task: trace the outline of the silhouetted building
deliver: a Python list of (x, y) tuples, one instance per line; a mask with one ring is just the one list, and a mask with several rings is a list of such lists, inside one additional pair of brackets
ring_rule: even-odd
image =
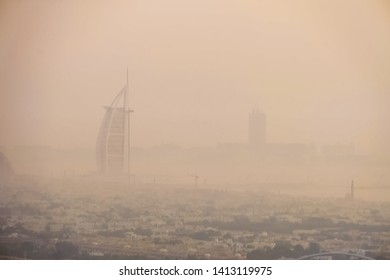
[(328, 145), (322, 147), (322, 155), (327, 156), (339, 157), (352, 156), (355, 154), (355, 149), (354, 144), (346, 144), (336, 143), (338, 144)]
[(249, 116), (249, 144), (251, 148), (255, 148), (256, 149), (264, 147), (266, 143), (266, 114), (265, 114), (257, 108), (253, 110)]
[[(128, 81), (125, 86), (117, 95), (110, 106), (106, 106), (104, 107), (106, 111), (103, 119), (100, 128), (97, 140), (96, 156), (98, 172), (101, 174), (116, 175), (127, 173), (129, 172), (130, 146), (130, 113), (132, 112), (129, 108), (129, 94)], [(120, 105), (120, 101), (124, 102)]]
[(305, 159), (314, 154), (314, 147), (311, 145), (309, 145), (301, 143), (268, 143), (267, 146), (267, 155), (271, 157), (277, 157), (286, 159), (290, 158), (291, 159)]
[(1, 152), (0, 153), (0, 181), (4, 180), (5, 181), (12, 178), (14, 175), (13, 169), (12, 168), (6, 156)]

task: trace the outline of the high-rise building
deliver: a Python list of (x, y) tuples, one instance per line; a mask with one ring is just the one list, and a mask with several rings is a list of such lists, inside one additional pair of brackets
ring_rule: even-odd
[(9, 180), (10, 179), (14, 176), (14, 172), (6, 156), (0, 151), (0, 182)]
[(250, 147), (255, 148), (261, 148), (265, 146), (266, 142), (266, 114), (261, 111), (260, 112), (258, 108), (256, 108), (250, 113), (249, 118), (249, 143)]
[(104, 107), (106, 111), (101, 124), (97, 139), (96, 151), (97, 169), (99, 174), (112, 175), (129, 174), (130, 160), (130, 113), (132, 112), (129, 108), (129, 91), (128, 80), (125, 86), (117, 95), (110, 106), (106, 106)]

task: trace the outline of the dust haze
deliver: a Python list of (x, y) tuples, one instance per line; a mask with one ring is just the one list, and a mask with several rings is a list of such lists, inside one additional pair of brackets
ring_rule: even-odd
[(139, 258), (144, 259), (263, 259), (297, 258), (318, 253), (329, 253), (326, 257), (347, 257), (331, 254), (336, 251), (377, 259), (390, 257), (390, 153), (387, 146), (390, 141), (390, 52), (390, 5), (386, 0), (309, 1), (221, 0), (203, 1), (157, 0), (135, 1), (6, 1), (0, 1), (0, 188), (0, 258), (57, 259)]

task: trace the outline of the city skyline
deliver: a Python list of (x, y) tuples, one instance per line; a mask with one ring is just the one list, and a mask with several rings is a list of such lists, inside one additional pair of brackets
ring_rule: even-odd
[[(267, 112), (269, 119), (268, 138), (273, 142), (278, 141), (326, 144), (331, 143), (353, 143), (364, 153), (387, 154), (389, 111), (388, 78), (390, 59), (386, 50), (390, 48), (388, 7), (379, 0), (368, 3), (349, 1), (339, 4), (336, 12), (329, 4), (300, 0), (297, 4), (256, 2), (236, 3), (217, 0), (206, 3), (195, 1), (185, 5), (178, 0), (171, 0), (163, 4), (151, 1), (117, 2), (113, 4), (96, 3), (92, 13), (88, 3), (76, 9), (77, 4), (70, 2), (52, 2), (49, 6), (45, 1), (25, 2), (4, 1), (1, 5), (0, 56), (3, 61), (0, 86), (1, 94), (0, 146), (40, 145), (64, 148), (93, 148), (99, 127), (100, 105), (110, 102), (112, 92), (117, 92), (123, 81), (123, 71), (129, 66), (129, 84), (137, 114), (134, 118), (134, 146), (147, 147), (173, 142), (185, 146), (207, 146), (222, 142), (244, 142), (246, 138), (246, 122), (248, 110), (257, 105)], [(21, 28), (15, 22), (20, 22), (29, 28)], [(226, 32), (225, 25), (232, 31)]]
[(348, 259), (390, 259), (390, 109), (390, 5), (388, 0), (263, 0), (164, 0), (68, 1), (46, 0), (0, 0), (0, 259), (73, 260), (177, 260)]

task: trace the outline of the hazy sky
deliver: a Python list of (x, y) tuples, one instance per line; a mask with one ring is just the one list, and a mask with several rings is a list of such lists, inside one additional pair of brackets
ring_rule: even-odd
[(104, 113), (103, 105), (108, 105), (126, 82), (126, 68), (129, 68), (131, 90), (133, 142), (133, 146), (148, 147), (162, 143), (176, 143), (183, 146), (213, 145), (223, 142), (246, 142), (248, 114), (255, 105), (261, 107), (268, 116), (268, 142), (338, 143), (354, 143), (359, 151), (388, 152), (387, 145), (390, 141), (390, 3), (385, 0), (283, 0), (222, 0), (52, 1), (44, 0), (26, 1), (0, 0), (0, 145), (49, 145), (55, 147), (94, 147), (100, 123)]

